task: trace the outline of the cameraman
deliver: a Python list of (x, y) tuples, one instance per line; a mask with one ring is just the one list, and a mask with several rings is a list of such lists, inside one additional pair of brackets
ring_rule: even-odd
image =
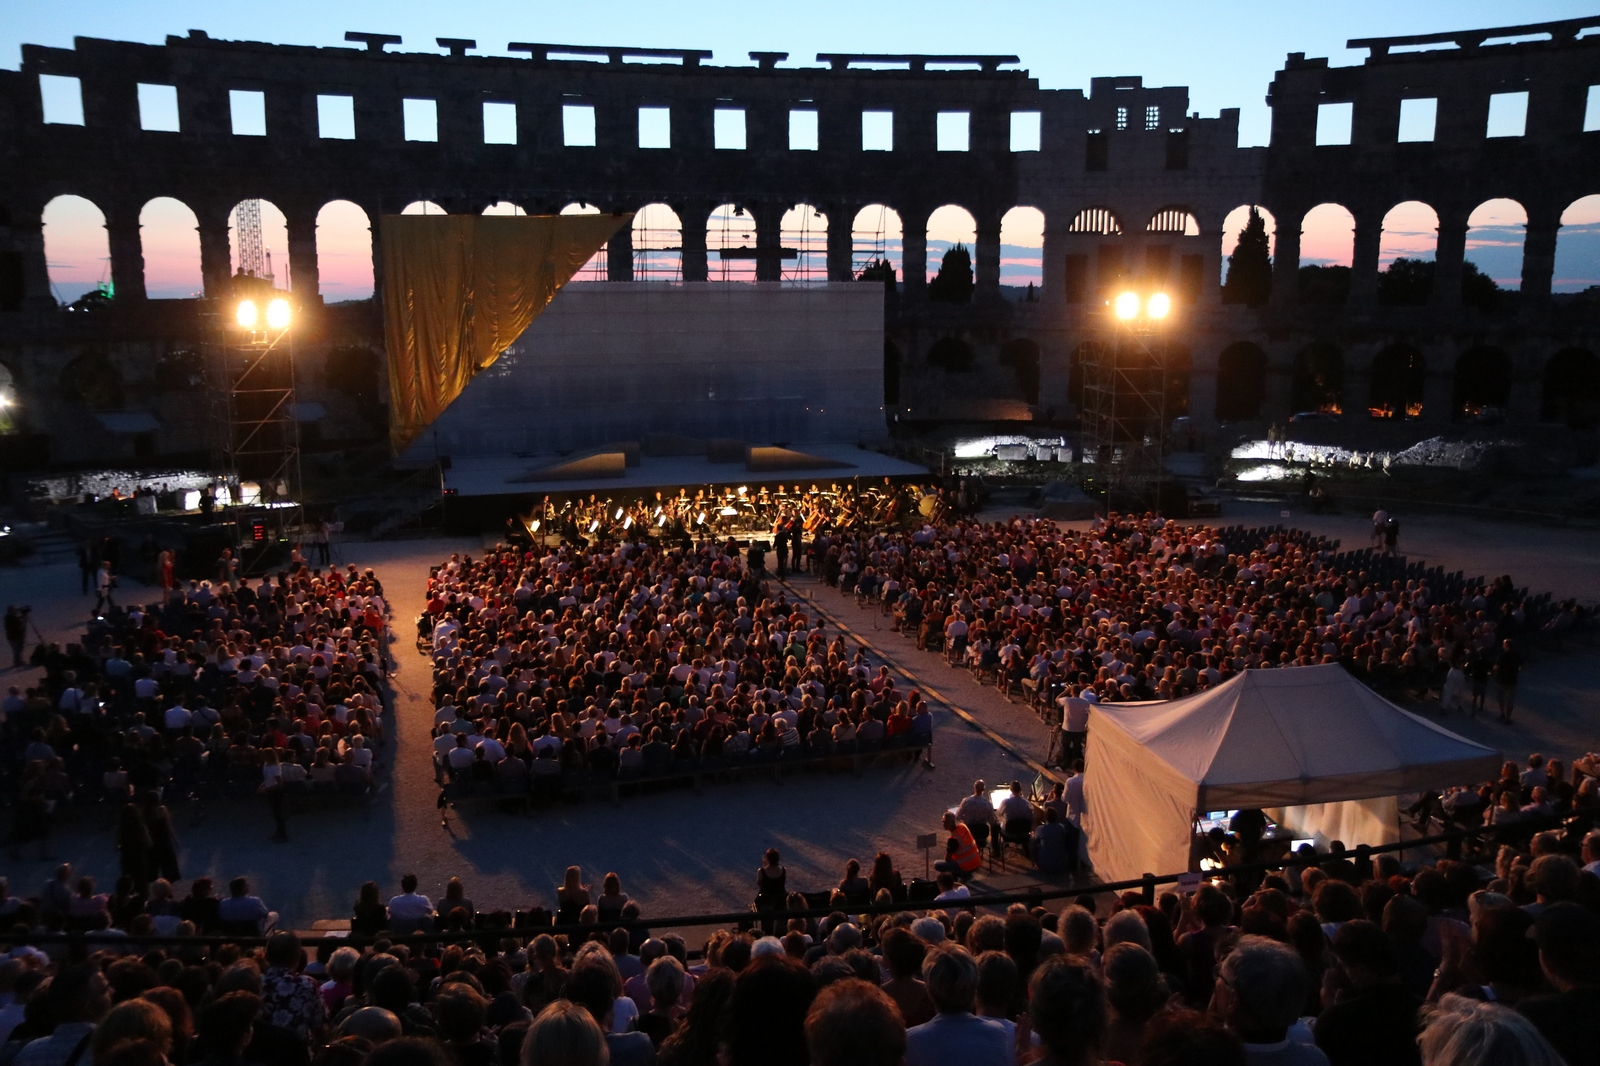
[(4, 618), (5, 637), (12, 650), (13, 658), (13, 668), (20, 669), (24, 667), (23, 653), (25, 646), (27, 629), (31, 607), (20, 607), (8, 605)]

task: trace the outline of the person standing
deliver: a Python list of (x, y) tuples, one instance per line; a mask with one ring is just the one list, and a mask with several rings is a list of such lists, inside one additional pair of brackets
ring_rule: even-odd
[(81, 580), (81, 593), (85, 595), (89, 593), (91, 585), (95, 572), (95, 559), (87, 542), (79, 545), (78, 556), (78, 562)]
[(284, 786), (281, 763), (276, 750), (269, 747), (263, 756), (261, 792), (266, 796), (275, 823), (275, 832), (271, 838), (273, 842), (288, 843), (288, 838), (284, 810)]
[(1499, 709), (1499, 721), (1504, 724), (1511, 724), (1516, 690), (1523, 658), (1514, 648), (1511, 640), (1507, 639), (1502, 642), (1502, 648), (1495, 662), (1494, 669), (1494, 678)]
[(129, 801), (121, 809), (116, 836), (116, 844), (119, 854), (121, 875), (131, 879), (136, 891), (143, 892), (151, 879), (151, 837), (138, 807)]
[(331, 559), (331, 525), (327, 520), (323, 520), (317, 526), (314, 536), (314, 541), (322, 565), (330, 565)]
[(4, 621), (5, 637), (12, 650), (13, 660), (13, 668), (20, 669), (24, 667), (23, 655), (25, 650), (27, 623), (26, 609), (20, 609), (12, 604), (7, 606)]
[(102, 614), (105, 608), (115, 608), (112, 590), (115, 586), (115, 579), (112, 573), (110, 560), (103, 560), (95, 577), (95, 585), (97, 593), (97, 599), (93, 614), (98, 615)]
[(174, 586), (175, 578), (175, 570), (172, 551), (162, 551), (159, 556), (158, 567), (158, 574), (159, 582), (162, 592), (162, 601), (164, 605), (168, 603)]
[(178, 842), (169, 811), (161, 802), (159, 793), (153, 790), (144, 792), (141, 799), (143, 817), (150, 839), (150, 854), (149, 869), (152, 876), (159, 876), (171, 882), (179, 881), (181, 877), (177, 853)]

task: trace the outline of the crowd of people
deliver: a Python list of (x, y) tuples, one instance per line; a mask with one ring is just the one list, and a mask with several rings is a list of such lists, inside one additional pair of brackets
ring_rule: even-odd
[[(314, 1063), (335, 1066), (856, 1066), (1102, 1066), (1353, 1066), (1407, 1062), (1433, 1066), (1578, 1066), (1600, 1057), (1588, 1015), (1600, 997), (1600, 832), (1588, 831), (1573, 859), (1568, 836), (1552, 831), (1500, 850), (1493, 875), (1452, 859), (1407, 868), (1386, 854), (1366, 868), (1339, 854), (1251, 881), (1220, 879), (1186, 893), (1095, 895), (980, 914), (962, 897), (896, 910), (895, 887), (904, 881), (888, 855), (846, 867), (823, 917), (760, 912), (693, 945), (675, 931), (652, 932), (611, 873), (597, 892), (575, 867), (527, 922), (479, 910), (455, 878), (435, 903), (408, 874), (386, 904), (370, 881), (352, 907), (350, 936), (306, 946), (293, 932), (271, 930), (271, 914), (241, 878), (220, 901), (201, 878), (179, 899), (166, 879), (139, 899), (100, 896), (65, 869), (26, 901), (0, 891), (0, 1063), (159, 1066)], [(779, 856), (769, 853), (753, 884), (800, 912)], [(157, 948), (121, 942), (121, 930), (177, 934)], [(267, 931), (254, 949), (197, 938), (206, 933), (240, 936)], [(91, 930), (73, 945), (35, 935), (50, 927)], [(401, 940), (418, 931), (469, 931), (450, 940)], [(94, 909), (116, 916), (117, 929), (83, 918)]]
[(899, 689), (883, 667), (873, 671), (862, 648), (854, 648), (761, 577), (731, 541), (685, 547), (626, 542), (601, 548), (502, 547), (479, 558), (455, 554), (430, 576), (421, 628), (432, 656), (436, 771), (440, 780), (485, 780), (534, 789), (572, 772), (618, 779), (777, 759), (824, 759), (903, 749), (914, 754), (932, 741), (931, 714), (919, 692)]
[(1184, 525), (1148, 515), (1112, 515), (1085, 530), (1064, 530), (1054, 521), (1017, 518), (1008, 523), (968, 522), (859, 536), (823, 533), (806, 550), (820, 577), (840, 590), (893, 611), (896, 626), (917, 635), (918, 648), (934, 649), (997, 675), (1009, 688), (1046, 693), (1055, 700), (1124, 701), (1179, 698), (1218, 684), (1242, 670), (1337, 662), (1382, 692), (1445, 693), (1444, 711), (1482, 709), (1491, 684), (1501, 720), (1511, 721), (1523, 658), (1517, 643), (1540, 633), (1563, 634), (1589, 621), (1575, 601), (1535, 608), (1506, 576), (1484, 585), (1446, 584), (1443, 575), (1386, 578), (1392, 567), (1366, 553), (1339, 553), (1334, 545), (1296, 529), (1229, 530)]
[(151, 812), (174, 800), (261, 792), (273, 812), (276, 839), (286, 840), (285, 799), (297, 793), (363, 792), (369, 788), (384, 734), (388, 609), (373, 570), (313, 568), (303, 563), (261, 578), (240, 577), (230, 550), (218, 562), (218, 581), (193, 580), (165, 591), (159, 604), (105, 607), (80, 644), (39, 644), (31, 657), (44, 679), (33, 687), (12, 686), (4, 698), (0, 742), (5, 797), (14, 808), (9, 844), (14, 854), (31, 843), (47, 856), (51, 826), (77, 803), (104, 802), (121, 805), (117, 835), (124, 873), (141, 886), (152, 879), (152, 849), (170, 848), (170, 818), (150, 825)]

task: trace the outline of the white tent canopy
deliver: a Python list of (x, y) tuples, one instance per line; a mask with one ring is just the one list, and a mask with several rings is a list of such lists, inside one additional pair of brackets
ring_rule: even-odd
[[(1300, 668), (1250, 670), (1211, 690), (1177, 701), (1095, 705), (1091, 710), (1086, 760), (1084, 829), (1096, 873), (1112, 881), (1188, 870), (1195, 812), (1242, 808), (1293, 808), (1334, 804), (1345, 809), (1315, 809), (1309, 816), (1327, 825), (1376, 827), (1350, 801), (1390, 800), (1399, 794), (1494, 778), (1502, 755), (1394, 706), (1335, 664)], [(1382, 841), (1345, 839), (1350, 844)]]

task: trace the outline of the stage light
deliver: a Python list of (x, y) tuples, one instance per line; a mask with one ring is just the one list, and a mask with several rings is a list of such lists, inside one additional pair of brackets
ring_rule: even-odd
[(250, 300), (243, 300), (238, 305), (236, 315), (237, 324), (241, 327), (247, 329), (254, 329), (258, 323), (259, 311), (254, 301)]
[(291, 318), (290, 306), (287, 300), (282, 298), (275, 298), (268, 303), (266, 311), (266, 320), (269, 328), (277, 330), (284, 330), (289, 327)]
[(0, 410), (3, 410), (12, 406), (13, 400), (8, 396), (0, 394)]
[(1117, 318), (1125, 321), (1138, 317), (1140, 301), (1138, 295), (1132, 292), (1123, 292), (1116, 297), (1113, 303), (1113, 310)]
[(1146, 314), (1148, 318), (1155, 320), (1164, 319), (1169, 314), (1171, 307), (1170, 297), (1166, 293), (1159, 292), (1150, 296), (1146, 303)]

